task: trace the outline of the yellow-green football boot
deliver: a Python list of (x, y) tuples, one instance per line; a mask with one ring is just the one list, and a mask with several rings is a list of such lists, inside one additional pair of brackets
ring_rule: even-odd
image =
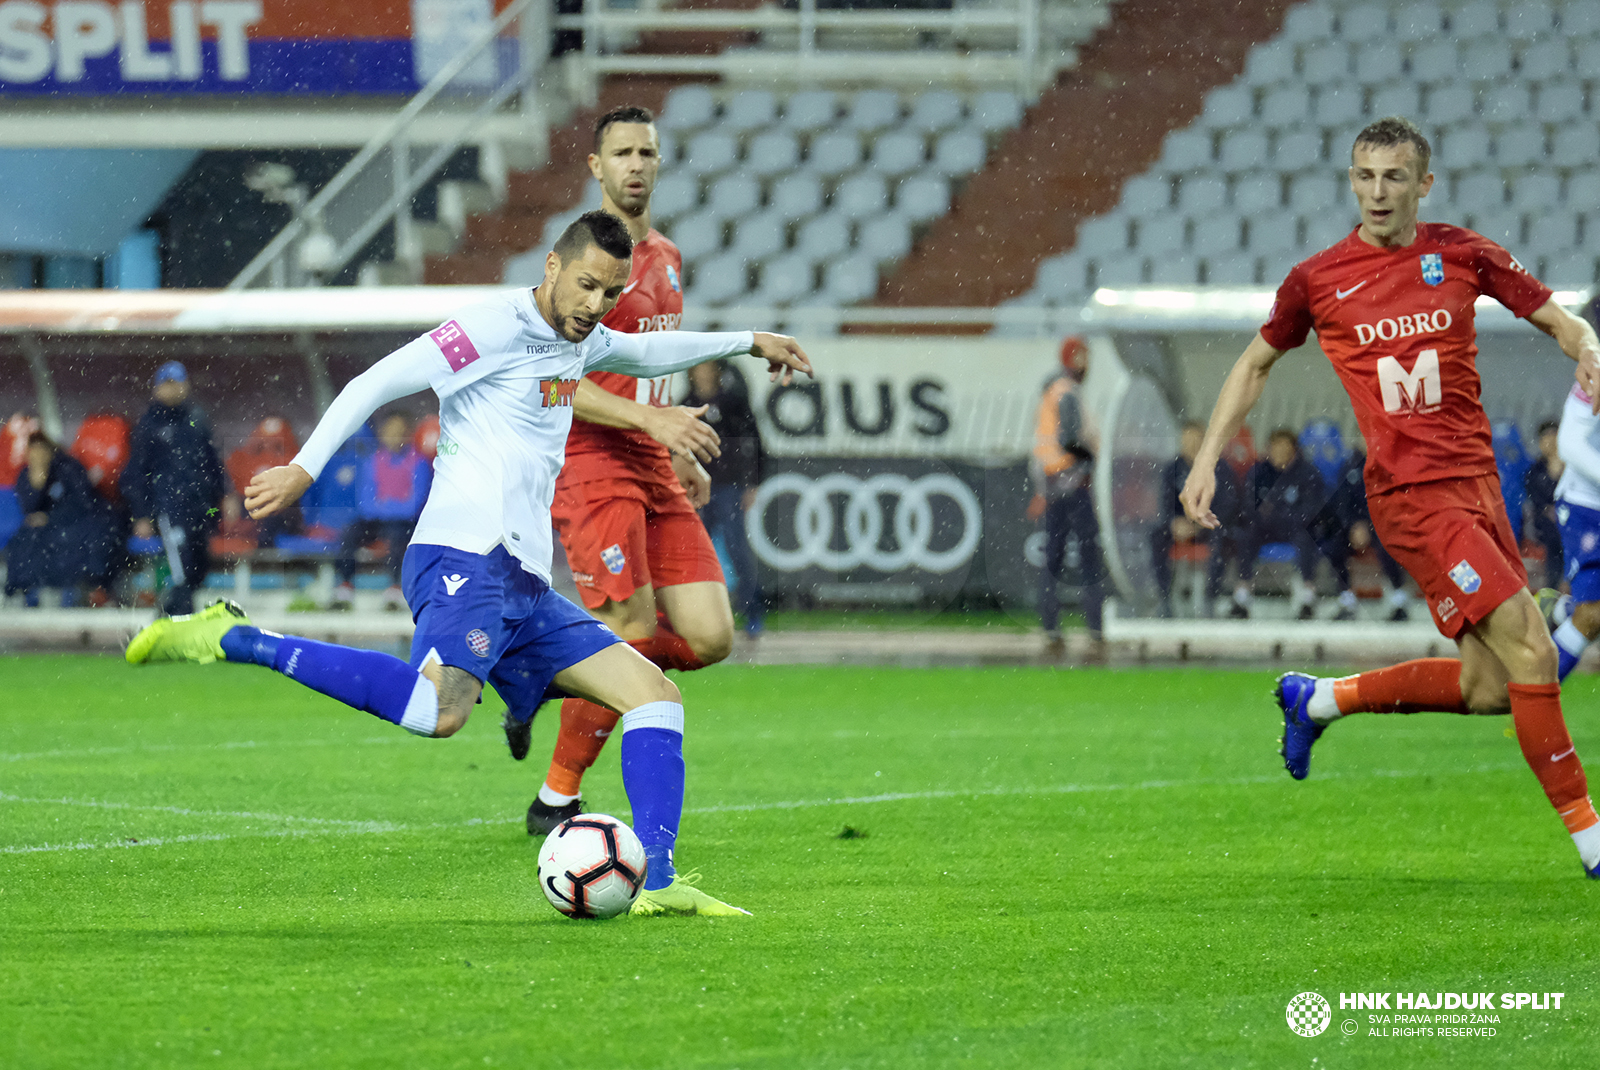
[(632, 915), (647, 916), (675, 915), (682, 916), (749, 916), (750, 912), (723, 902), (702, 891), (696, 886), (702, 877), (698, 872), (678, 875), (666, 888), (654, 890), (642, 890), (630, 910)]
[(219, 641), (232, 628), (250, 623), (245, 611), (233, 601), (221, 600), (196, 613), (158, 619), (141, 630), (128, 645), (124, 656), (130, 664), (167, 661), (190, 661), (204, 664), (226, 659)]

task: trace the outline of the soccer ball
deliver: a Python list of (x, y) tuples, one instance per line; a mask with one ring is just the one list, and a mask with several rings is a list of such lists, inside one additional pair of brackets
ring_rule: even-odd
[(548, 836), (539, 850), (538, 879), (545, 896), (558, 911), (572, 918), (609, 918), (628, 911), (642, 890), (648, 865), (644, 849), (635, 833), (618, 819), (605, 815), (584, 813), (560, 823)]

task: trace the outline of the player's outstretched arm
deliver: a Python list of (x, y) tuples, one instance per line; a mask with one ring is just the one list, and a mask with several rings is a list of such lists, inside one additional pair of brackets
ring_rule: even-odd
[(1593, 327), (1586, 321), (1570, 312), (1552, 298), (1543, 306), (1528, 316), (1529, 322), (1555, 339), (1565, 354), (1577, 362), (1576, 377), (1578, 384), (1592, 400), (1591, 412), (1600, 414), (1600, 341)]
[(1211, 508), (1216, 489), (1215, 468), (1227, 443), (1237, 432), (1247, 414), (1261, 395), (1272, 366), (1286, 351), (1275, 349), (1258, 333), (1233, 367), (1219, 395), (1202, 445), (1180, 496), (1187, 518), (1209, 529), (1217, 529), (1221, 523)]
[(244, 504), (249, 515), (256, 520), (274, 515), (292, 506), (312, 484), (313, 480), (310, 474), (297, 464), (292, 463), (265, 470), (256, 474), (245, 491)]
[(807, 355), (793, 337), (763, 332), (753, 332), (754, 342), (750, 351), (751, 355), (768, 361), (769, 380), (778, 381), (781, 372), (781, 385), (790, 385), (795, 371), (799, 371), (814, 378), (814, 373)]
[(720, 438), (714, 429), (700, 419), (709, 406), (694, 408), (682, 406), (656, 407), (613, 394), (587, 378), (580, 381), (573, 399), (574, 416), (578, 419), (608, 427), (642, 431), (664, 446), (674, 455), (689, 455), (703, 462), (720, 456)]

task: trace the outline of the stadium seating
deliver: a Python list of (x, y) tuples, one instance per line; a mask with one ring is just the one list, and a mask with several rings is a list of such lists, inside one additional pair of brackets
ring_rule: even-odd
[[(652, 201), (652, 222), (679, 246), (685, 262), (686, 301), (707, 307), (750, 299), (781, 306), (826, 301), (860, 302), (876, 295), (879, 274), (907, 254), (919, 234), (949, 209), (955, 188), (983, 165), (997, 138), (1021, 121), (1023, 104), (1015, 94), (998, 90), (962, 94), (941, 88), (907, 96), (891, 90), (769, 92), (688, 85), (671, 90), (657, 125), (663, 136), (663, 176)], [(508, 261), (504, 281), (531, 286), (541, 277), (544, 251), (581, 211), (600, 202), (593, 183), (574, 206), (549, 218), (536, 250)], [(1225, 186), (1217, 186), (1208, 203), (1225, 201)]]
[(1299, 437), (1300, 446), (1307, 458), (1318, 470), (1329, 487), (1333, 487), (1349, 455), (1339, 426), (1332, 421), (1321, 419), (1309, 422), (1302, 430)]
[(1520, 543), (1524, 526), (1525, 481), (1527, 473), (1534, 462), (1534, 455), (1529, 453), (1517, 423), (1510, 421), (1494, 421), (1490, 427), (1502, 494), (1513, 533)]
[[(1013, 300), (1024, 305), (1077, 305), (1095, 286), (1194, 283), (1235, 286), (1275, 286), (1294, 263), (1336, 240), (1356, 224), (1356, 209), (1340, 175), (1354, 134), (1371, 119), (1401, 113), (1420, 123), (1434, 145), (1435, 189), (1422, 205), (1422, 218), (1465, 224), (1507, 245), (1530, 269), (1556, 288), (1580, 289), (1596, 282), (1600, 205), (1600, 102), (1591, 85), (1600, 64), (1600, 4), (1590, 0), (1473, 0), (1461, 4), (1411, 0), (1313, 0), (1290, 8), (1280, 35), (1253, 48), (1238, 79), (1211, 91), (1196, 122), (1167, 136), (1161, 157), (1150, 170), (1127, 181), (1117, 208), (1081, 226), (1077, 246), (1041, 263), (1033, 291)], [(1102, 223), (1114, 230), (1185, 236), (1158, 257), (1144, 247), (1095, 240)], [(1215, 220), (1230, 217), (1243, 226), (1241, 244), (1235, 244), (1235, 228)]]
[(100, 494), (112, 500), (119, 500), (118, 479), (130, 457), (131, 439), (131, 427), (125, 418), (117, 414), (99, 413), (84, 417), (68, 453), (84, 465), (91, 483)]

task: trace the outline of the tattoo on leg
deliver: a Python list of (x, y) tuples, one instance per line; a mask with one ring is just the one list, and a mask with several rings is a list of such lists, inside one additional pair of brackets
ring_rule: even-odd
[(440, 713), (448, 711), (459, 711), (463, 717), (470, 712), (481, 690), (481, 683), (470, 673), (457, 667), (441, 666), (437, 688)]

